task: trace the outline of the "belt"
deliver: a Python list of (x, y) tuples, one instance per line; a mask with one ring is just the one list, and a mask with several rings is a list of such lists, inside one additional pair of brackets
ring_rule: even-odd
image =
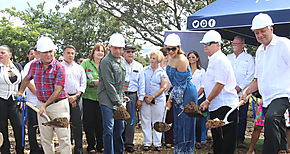
[(64, 98), (58, 98), (53, 102), (51, 103), (58, 103), (58, 102), (63, 100), (68, 98), (66, 97)]
[(137, 94), (137, 90), (136, 92), (132, 92), (126, 91), (124, 92), (126, 96), (127, 95)]
[(76, 93), (72, 94), (67, 94), (70, 96), (72, 96), (76, 94)]

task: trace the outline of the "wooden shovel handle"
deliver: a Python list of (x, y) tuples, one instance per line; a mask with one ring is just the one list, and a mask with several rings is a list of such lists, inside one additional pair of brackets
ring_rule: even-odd
[(36, 112), (39, 113), (41, 111), (29, 102), (25, 102), (27, 106), (28, 106)]

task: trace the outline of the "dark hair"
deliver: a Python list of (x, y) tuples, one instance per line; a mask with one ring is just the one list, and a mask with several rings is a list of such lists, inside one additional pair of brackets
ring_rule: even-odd
[(166, 47), (163, 47), (159, 50), (164, 54), (162, 55), (167, 56), (167, 51)]
[(91, 52), (88, 57), (90, 60), (93, 60), (94, 57), (93, 56), (95, 51), (99, 51), (101, 47), (103, 48), (104, 52), (104, 56), (106, 56), (106, 49), (104, 45), (99, 43), (95, 44)]
[[(197, 63), (196, 61), (197, 67), (197, 69), (201, 69), (200, 62), (200, 57), (197, 51), (193, 50), (189, 51), (187, 54), (187, 58), (188, 58), (190, 54), (194, 54), (198, 59)], [(190, 64), (190, 66), (191, 66), (191, 65)]]
[(1, 45), (0, 47), (7, 48), (7, 50), (10, 54), (11, 52), (11, 50), (9, 46), (7, 45)]
[(76, 53), (76, 48), (72, 45), (68, 45), (64, 47), (63, 52), (67, 49), (69, 48), (74, 50)]
[(245, 44), (245, 38), (239, 35), (238, 35), (233, 38), (235, 39), (240, 39), (243, 44)]

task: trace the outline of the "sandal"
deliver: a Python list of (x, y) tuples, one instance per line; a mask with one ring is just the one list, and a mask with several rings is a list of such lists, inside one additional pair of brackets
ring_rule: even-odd
[(150, 146), (144, 146), (143, 149), (145, 151), (149, 151), (150, 150)]
[(161, 146), (157, 146), (157, 148), (156, 146), (154, 150), (157, 151), (162, 151), (162, 147)]

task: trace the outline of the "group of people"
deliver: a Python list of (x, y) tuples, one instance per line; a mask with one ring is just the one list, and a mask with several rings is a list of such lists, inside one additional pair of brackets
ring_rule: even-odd
[[(247, 96), (257, 91), (261, 94), (263, 102), (260, 109), (265, 123), (263, 154), (275, 154), (279, 152), (288, 150), (286, 136), (284, 113), (290, 106), (289, 102), (290, 94), (290, 83), (288, 79), (290, 75), (290, 41), (285, 38), (276, 36), (273, 32), (273, 21), (267, 14), (260, 13), (254, 17), (251, 28), (256, 36), (257, 41), (261, 44), (257, 50), (255, 59), (244, 50), (245, 42), (243, 37), (237, 36), (233, 39), (232, 46), (234, 52), (227, 56), (221, 51), (222, 38), (218, 32), (213, 30), (206, 32), (201, 41), (209, 60), (206, 70), (200, 67), (200, 58), (198, 52), (192, 50), (186, 54), (181, 48), (181, 38), (176, 34), (169, 34), (165, 39), (163, 52), (155, 51), (150, 53), (150, 65), (143, 68), (142, 64), (134, 60), (135, 47), (125, 44), (124, 36), (117, 33), (111, 35), (107, 49), (103, 44), (96, 44), (87, 59), (82, 60), (80, 65), (73, 61), (78, 50), (70, 44), (63, 49), (63, 61), (59, 62), (54, 55), (57, 48), (49, 37), (41, 37), (37, 42), (35, 50), (31, 49), (28, 54), (32, 57), (28, 63), (23, 63), (24, 67), (23, 71), (20, 64), (11, 61), (12, 53), (7, 45), (0, 45), (0, 131), (4, 139), (1, 149), (1, 153), (6, 154), (10, 153), (10, 146), (8, 134), (8, 118), (13, 128), (17, 154), (25, 153), (22, 143), (22, 123), (19, 117), (19, 110), (24, 104), (17, 102), (15, 98), (26, 98), (24, 102), (31, 103), (40, 110), (38, 114), (28, 107), (28, 134), (30, 149), (30, 153), (54, 153), (55, 149), (53, 141), (54, 131), (58, 138), (60, 153), (66, 154), (71, 153), (83, 153), (83, 129), (88, 143), (86, 150), (90, 153), (101, 152), (108, 154), (134, 152), (134, 130), (139, 116), (144, 137), (143, 146), (144, 151), (153, 150), (162, 151), (162, 134), (153, 129), (152, 125), (156, 122), (164, 122), (170, 120), (173, 124), (170, 133), (165, 133), (165, 141), (174, 146), (174, 153), (181, 154), (189, 154), (194, 153), (195, 148), (201, 148), (202, 143), (206, 143), (207, 128), (205, 124), (208, 119), (223, 119), (228, 112), (239, 104), (240, 99), (244, 104), (230, 114), (227, 120), (232, 122), (222, 127), (211, 129), (213, 141), (213, 153), (218, 154), (234, 154), (237, 145), (243, 146), (247, 120), (248, 100)], [(184, 107), (191, 102), (198, 104), (202, 111), (208, 113), (209, 117), (196, 118), (190, 117), (183, 113)], [(40, 124), (48, 121), (42, 114), (48, 115), (50, 119), (65, 117), (71, 121), (71, 126), (64, 128), (45, 126)], [(126, 120), (117, 120), (113, 118), (114, 110), (125, 109), (130, 113), (130, 118)], [(39, 126), (41, 146), (37, 142), (35, 125)], [(252, 146), (248, 153), (254, 153)], [(75, 146), (72, 151), (72, 142)]]

